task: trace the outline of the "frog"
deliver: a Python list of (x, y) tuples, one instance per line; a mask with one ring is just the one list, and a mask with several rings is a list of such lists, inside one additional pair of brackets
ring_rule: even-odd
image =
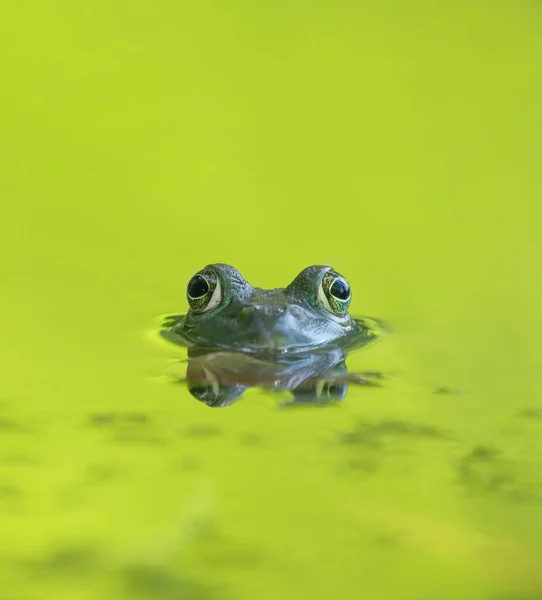
[(314, 265), (304, 268), (286, 287), (270, 289), (254, 288), (236, 268), (223, 262), (206, 265), (188, 280), (186, 293), (189, 309), (186, 314), (167, 316), (161, 334), (169, 341), (188, 348), (187, 382), (193, 396), (211, 406), (229, 406), (249, 387), (293, 391), (296, 401), (308, 402), (323, 398), (343, 399), (348, 382), (369, 383), (369, 378), (347, 373), (345, 362), (347, 353), (372, 342), (380, 337), (385, 329), (379, 319), (350, 316), (349, 311), (353, 292), (346, 278), (329, 265)]

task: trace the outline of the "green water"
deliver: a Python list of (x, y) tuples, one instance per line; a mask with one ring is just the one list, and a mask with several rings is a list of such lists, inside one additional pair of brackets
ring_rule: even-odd
[[(221, 2), (24, 0), (0, 8), (2, 82), (0, 152), (0, 285), (2, 378), (0, 388), (0, 599), (204, 599), (533, 600), (542, 596), (542, 312), (540, 220), (542, 183), (542, 5), (530, 0), (364, 1)], [(285, 286), (306, 264), (330, 263), (350, 280), (354, 293), (352, 311), (393, 323), (394, 335), (350, 357), (350, 367), (394, 374), (381, 389), (352, 389), (342, 405), (325, 409), (280, 410), (284, 397), (250, 391), (233, 407), (210, 410), (164, 376), (179, 350), (156, 339), (157, 315), (185, 310), (184, 288), (190, 276), (209, 262), (233, 263), (255, 286)]]

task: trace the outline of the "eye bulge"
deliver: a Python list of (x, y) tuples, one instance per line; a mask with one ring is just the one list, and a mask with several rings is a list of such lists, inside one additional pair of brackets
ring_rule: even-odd
[[(219, 278), (213, 268), (207, 267), (194, 275), (188, 283), (186, 292), (188, 302), (193, 313), (198, 314), (208, 313), (217, 308), (222, 300), (222, 287)], [(347, 314), (351, 299), (351, 287), (345, 278), (334, 270), (330, 269), (324, 275), (318, 288), (318, 298), (321, 305), (329, 312), (337, 316), (343, 316)]]
[(195, 313), (199, 314), (209, 312), (218, 306), (222, 299), (222, 288), (219, 279), (214, 271), (210, 268), (206, 268), (193, 276), (188, 283), (187, 288), (187, 299), (191, 309)]
[(318, 294), (319, 299), (323, 307), (330, 312), (338, 316), (343, 316), (347, 314), (351, 299), (351, 289), (349, 284), (343, 276), (333, 270), (329, 270), (325, 274), (322, 280)]

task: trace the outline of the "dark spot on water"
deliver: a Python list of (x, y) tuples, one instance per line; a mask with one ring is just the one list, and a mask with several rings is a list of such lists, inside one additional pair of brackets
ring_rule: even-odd
[(482, 462), (487, 461), (494, 461), (498, 458), (499, 454), (498, 450), (492, 447), (482, 445), (474, 447), (470, 453), (466, 458), (467, 461), (478, 461)]
[(503, 465), (499, 465), (499, 451), (494, 448), (486, 446), (475, 446), (461, 461), (459, 467), (459, 477), (462, 484), (473, 489), (489, 492), (499, 490), (512, 483), (512, 478), (510, 474), (505, 471)]
[(451, 395), (460, 396), (464, 395), (464, 391), (446, 386), (439, 386), (441, 387), (437, 387), (434, 391), (434, 394), (447, 395)]
[(396, 534), (382, 533), (374, 536), (373, 540), (375, 544), (380, 547), (387, 548), (397, 548), (400, 542), (400, 537)]
[(338, 443), (344, 446), (345, 455), (338, 468), (338, 474), (344, 476), (367, 477), (379, 471), (387, 466), (386, 457), (391, 454), (403, 456), (415, 450), (421, 442), (439, 442), (450, 439), (446, 433), (438, 428), (429, 425), (398, 420), (385, 420), (374, 422), (359, 422), (353, 429), (338, 434)]
[(540, 494), (536, 491), (538, 487), (535, 482), (529, 481), (527, 477), (522, 477), (521, 466), (502, 455), (501, 451), (493, 447), (484, 445), (477, 445), (460, 460), (457, 468), (458, 480), (471, 494), (489, 494), (496, 495), (506, 500), (519, 501), (536, 501), (540, 499)]
[[(218, 597), (214, 589), (201, 583), (179, 577), (165, 570), (149, 566), (133, 566), (126, 570), (123, 577), (126, 591), (133, 596), (158, 600), (211, 600)], [(219, 598), (224, 598), (222, 591)]]
[(110, 413), (99, 413), (90, 415), (88, 419), (88, 425), (95, 427), (108, 427), (114, 425), (116, 422), (118, 415)]
[(0, 464), (7, 465), (21, 466), (22, 467), (26, 466), (28, 467), (35, 466), (39, 463), (32, 458), (28, 456), (20, 454), (15, 454), (9, 455), (0, 458)]
[(377, 463), (373, 460), (369, 460), (359, 459), (354, 458), (345, 462), (345, 467), (352, 471), (358, 471), (370, 473), (374, 473), (378, 471), (378, 467)]
[(101, 555), (93, 549), (88, 547), (66, 547), (55, 550), (45, 558), (37, 561), (26, 561), (22, 564), (25, 570), (31, 570), (33, 576), (40, 577), (47, 577), (53, 575), (66, 575), (70, 576), (87, 574), (92, 572), (99, 566)]
[(258, 548), (250, 547), (236, 547), (229, 544), (221, 544), (217, 539), (213, 544), (209, 544), (206, 551), (202, 556), (202, 560), (210, 567), (214, 569), (244, 569), (248, 570), (257, 568), (261, 565), (265, 563), (265, 558), (262, 552)]
[(90, 415), (87, 422), (88, 426), (107, 432), (112, 436), (111, 441), (123, 444), (130, 444), (154, 446), (161, 446), (167, 443), (167, 440), (153, 432), (153, 424), (150, 416), (144, 413), (137, 412), (113, 413), (95, 413)]
[(538, 591), (514, 593), (513, 592), (509, 594), (507, 593), (493, 597), (492, 600), (542, 600), (542, 590)]
[(120, 474), (119, 470), (107, 463), (96, 463), (98, 464), (89, 465), (86, 470), (85, 477), (88, 482), (92, 484), (99, 484), (108, 482), (119, 478)]
[(115, 436), (114, 441), (121, 444), (127, 444), (151, 446), (163, 446), (168, 444), (168, 440), (164, 438), (156, 436), (144, 435), (135, 433), (123, 432), (118, 432)]
[(538, 407), (528, 407), (519, 411), (516, 416), (521, 418), (536, 419), (542, 419), (542, 408)]
[(340, 434), (339, 438), (341, 443), (347, 445), (357, 445), (375, 447), (380, 447), (386, 438), (395, 438), (444, 439), (447, 437), (444, 432), (439, 429), (429, 425), (412, 423), (404, 421), (392, 420), (373, 423), (360, 422), (355, 428), (350, 431)]
[(263, 441), (263, 437), (259, 434), (254, 432), (244, 432), (239, 435), (239, 440), (242, 445), (247, 446), (257, 446), (261, 445)]
[(18, 434), (29, 433), (31, 429), (26, 425), (20, 422), (13, 420), (4, 418), (0, 418), (0, 433), (4, 434), (11, 433)]
[(201, 461), (199, 458), (192, 456), (187, 456), (177, 460), (173, 461), (171, 464), (173, 471), (188, 471), (197, 470), (201, 469), (202, 465)]
[(9, 502), (15, 502), (19, 500), (22, 496), (22, 490), (14, 485), (5, 483), (0, 483), (0, 501)]
[(222, 435), (222, 431), (219, 428), (207, 425), (194, 425), (185, 430), (185, 434), (192, 437), (211, 437), (218, 436)]
[(150, 417), (144, 413), (139, 413), (135, 412), (133, 413), (94, 413), (89, 416), (88, 423), (91, 426), (99, 428), (125, 426), (142, 426), (149, 425), (151, 421)]

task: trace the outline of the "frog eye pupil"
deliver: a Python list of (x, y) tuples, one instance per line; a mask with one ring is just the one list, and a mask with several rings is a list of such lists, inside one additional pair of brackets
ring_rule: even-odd
[(331, 269), (329, 269), (325, 274), (323, 278), (318, 292), (318, 296), (321, 306), (333, 314), (340, 317), (346, 317), (351, 299), (351, 290), (350, 286), (344, 277)]
[(215, 273), (211, 268), (207, 267), (193, 276), (188, 283), (187, 288), (187, 297), (191, 311), (191, 315), (197, 315), (209, 312), (219, 307), (222, 301), (222, 290), (220, 282)]
[(332, 296), (338, 299), (343, 301), (347, 300), (350, 296), (350, 287), (348, 283), (342, 278), (337, 278), (333, 283), (330, 288), (330, 292)]
[(188, 285), (187, 290), (188, 296), (192, 299), (196, 299), (204, 297), (208, 293), (210, 289), (209, 284), (205, 277), (201, 275), (195, 275), (190, 281)]

